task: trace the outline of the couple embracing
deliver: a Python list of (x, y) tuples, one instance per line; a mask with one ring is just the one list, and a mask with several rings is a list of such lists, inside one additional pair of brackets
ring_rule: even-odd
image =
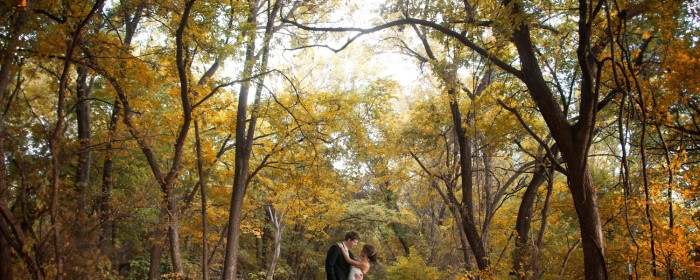
[(328, 280), (362, 280), (364, 276), (369, 270), (372, 263), (376, 263), (377, 259), (377, 255), (372, 245), (367, 244), (363, 246), (359, 260), (355, 260), (349, 249), (353, 249), (358, 244), (360, 237), (356, 232), (351, 231), (346, 234), (343, 241), (331, 246), (327, 254), (325, 264), (326, 272)]

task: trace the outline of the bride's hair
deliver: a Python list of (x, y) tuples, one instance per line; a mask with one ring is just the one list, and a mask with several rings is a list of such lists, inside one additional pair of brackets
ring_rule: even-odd
[(369, 244), (367, 244), (363, 246), (362, 252), (367, 256), (369, 261), (372, 263), (377, 263), (377, 254), (373, 246)]

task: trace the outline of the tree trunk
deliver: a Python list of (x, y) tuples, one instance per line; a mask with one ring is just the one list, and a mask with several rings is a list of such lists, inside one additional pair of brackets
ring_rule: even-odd
[(464, 227), (463, 219), (462, 214), (459, 209), (454, 209), (458, 206), (452, 206), (453, 211), (452, 212), (455, 219), (455, 225), (457, 228), (460, 235), (460, 242), (462, 247), (461, 252), (462, 250), (462, 256), (464, 260), (465, 264), (465, 268), (469, 271), (473, 270), (473, 266), (471, 258), (472, 254), (469, 253), (473, 251), (469, 242), (469, 238)]
[(537, 236), (537, 240), (535, 242), (535, 248), (533, 260), (533, 275), (535, 279), (540, 279), (543, 272), (540, 265), (541, 253), (544, 240), (544, 236), (546, 231), (547, 226), (548, 214), (552, 195), (554, 186), (554, 171), (552, 167), (550, 167), (548, 173), (547, 192), (543, 208), (541, 212), (541, 218), (540, 229)]
[[(13, 279), (12, 268), (12, 257), (11, 246), (7, 237), (3, 234), (4, 235), (0, 235), (0, 279)], [(2, 230), (9, 232), (9, 227), (6, 222), (5, 219), (0, 217), (0, 227), (2, 227)], [(0, 144), (2, 144), (3, 140), (0, 140)]]
[[(602, 229), (597, 202), (597, 196), (592, 176), (588, 166), (588, 154), (596, 121), (598, 101), (598, 95), (594, 88), (594, 71), (591, 63), (590, 42), (591, 35), (587, 21), (592, 21), (595, 17), (589, 18), (589, 11), (588, 2), (581, 0), (579, 4), (579, 14), (578, 47), (577, 51), (578, 65), (581, 72), (578, 118), (575, 124), (571, 125), (544, 78), (535, 53), (535, 48), (530, 37), (530, 27), (522, 23), (514, 29), (512, 40), (516, 47), (522, 68), (516, 75), (525, 83), (532, 99), (536, 104), (560, 150), (568, 169), (568, 183), (578, 217), (584, 255), (584, 267), (586, 279), (608, 279), (605, 257), (605, 253)], [(510, 6), (512, 16), (520, 16), (525, 14), (522, 6), (509, 0), (504, 0), (504, 6)]]
[(494, 215), (497, 208), (492, 206), (496, 201), (493, 184), (492, 156), (490, 151), (482, 151), (483, 163), (483, 169), (484, 183), (483, 187), (484, 193), (484, 205), (483, 209), (484, 213), (484, 220), (482, 226), (481, 234), (482, 238), (482, 244), (484, 244), (484, 247), (488, 247), (489, 241), (489, 234), (492, 220)]
[[(271, 253), (274, 252), (274, 238), (275, 236), (271, 226), (264, 226), (261, 238), (259, 239), (258, 246), (258, 254), (259, 252), (258, 260), (260, 264), (261, 269), (269, 270), (270, 264), (268, 260), (270, 260), (272, 255)], [(264, 218), (264, 225), (273, 225), (272, 219), (268, 212), (270, 210), (266, 207), (261, 208)]]
[[(182, 106), (183, 120), (179, 130), (175, 144), (172, 164), (169, 171), (166, 176), (160, 178), (162, 192), (164, 193), (169, 217), (169, 231), (170, 251), (173, 268), (173, 272), (176, 273), (178, 278), (186, 278), (182, 264), (182, 257), (180, 247), (179, 230), (178, 203), (179, 199), (175, 196), (173, 183), (178, 175), (178, 172), (182, 158), (182, 152), (192, 119), (192, 108), (190, 102), (189, 82), (187, 66), (188, 62), (186, 52), (188, 48), (184, 40), (185, 32), (190, 14), (196, 0), (190, 0), (185, 3), (183, 14), (178, 28), (176, 32), (176, 62), (180, 85), (180, 98)], [(158, 179), (159, 173), (154, 173)], [(158, 163), (154, 163), (156, 167)]]
[(517, 234), (514, 251), (513, 267), (513, 271), (518, 279), (528, 279), (528, 266), (526, 263), (532, 254), (528, 248), (528, 242), (527, 242), (532, 220), (534, 203), (537, 196), (537, 191), (542, 184), (546, 181), (546, 168), (542, 164), (534, 173), (523, 195), (517, 216), (515, 229)]
[[(239, 92), (238, 109), (236, 119), (236, 148), (233, 189), (231, 203), (229, 211), (229, 231), (227, 237), (227, 242), (223, 274), (222, 279), (227, 280), (233, 280), (236, 275), (239, 244), (240, 226), (243, 200), (246, 192), (249, 177), (249, 163), (256, 127), (258, 108), (261, 97), (264, 75), (259, 80), (259, 85), (256, 92), (249, 124), (246, 132), (247, 104), (250, 82), (243, 82)], [(280, 1), (275, 1), (269, 15), (265, 30), (265, 34), (262, 51), (262, 57), (259, 69), (262, 73), (266, 71), (269, 54), (269, 44), (274, 32), (273, 27), (275, 19), (280, 8)], [(249, 37), (246, 48), (245, 65), (243, 72), (243, 78), (251, 77), (255, 62), (255, 33), (243, 35)], [(254, 0), (250, 2), (251, 8), (250, 14), (247, 20), (248, 24), (257, 24), (258, 0)]]
[(592, 176), (587, 164), (580, 167), (570, 165), (569, 172), (569, 186), (573, 199), (579, 221), (582, 246), (584, 254), (584, 266), (586, 279), (608, 279), (605, 256), (604, 244), (602, 232), (602, 225), (600, 221), (600, 216), (596, 198), (597, 194), (594, 187)]
[(161, 206), (161, 210), (156, 225), (156, 229), (154, 233), (154, 238), (150, 253), (149, 280), (155, 280), (160, 279), (160, 267), (163, 251), (164, 236), (166, 224), (165, 221), (167, 218), (167, 210)]
[(101, 10), (106, 0), (98, 0), (93, 6), (88, 14), (80, 21), (75, 30), (66, 51), (65, 60), (59, 81), (58, 96), (56, 111), (56, 123), (51, 134), (49, 141), (49, 149), (52, 161), (51, 168), (51, 201), (49, 207), (55, 258), (56, 266), (56, 279), (59, 280), (63, 279), (64, 273), (64, 258), (63, 253), (64, 247), (68, 243), (62, 235), (62, 226), (59, 215), (60, 189), (62, 185), (62, 166), (61, 162), (63, 146), (63, 137), (65, 121), (64, 109), (65, 95), (68, 85), (69, 71), (72, 65), (71, 61), (75, 52), (79, 45), (83, 43), (81, 37), (82, 30), (97, 12)]
[(91, 150), (91, 137), (90, 104), (90, 99), (92, 87), (92, 82), (88, 85), (88, 69), (84, 66), (79, 66), (77, 70), (78, 75), (76, 83), (77, 84), (76, 91), (76, 117), (78, 132), (79, 149), (78, 154), (78, 161), (75, 180), (80, 196), (79, 202), (77, 206), (78, 212), (86, 208), (86, 193), (90, 178)]
[[(247, 187), (247, 181), (249, 173), (249, 162), (250, 154), (247, 154), (247, 145), (252, 144), (252, 138), (247, 139), (246, 129), (246, 125), (248, 106), (248, 94), (250, 87), (250, 82), (243, 82), (240, 89), (237, 110), (235, 138), (236, 140), (233, 190), (229, 212), (229, 229), (227, 237), (226, 252), (225, 256), (223, 280), (233, 280), (236, 276), (237, 263), (240, 233), (240, 225), (242, 214), (242, 209), (243, 201)], [(254, 64), (255, 34), (247, 34), (248, 40), (246, 51), (245, 68), (243, 74), (243, 78), (247, 78), (251, 76)], [(250, 24), (255, 24), (257, 11), (254, 8), (246, 21)]]
[(173, 187), (171, 183), (167, 188), (166, 196), (169, 218), (169, 230), (170, 252), (173, 270), (177, 275), (178, 279), (185, 277), (182, 261), (182, 256), (180, 246), (179, 223), (179, 218), (178, 199), (173, 193)]
[[(115, 99), (108, 129), (108, 137), (105, 150), (105, 159), (103, 163), (102, 190), (100, 201), (99, 216), (100, 226), (102, 233), (99, 240), (100, 248), (103, 254), (106, 254), (111, 256), (115, 242), (114, 229), (114, 222), (111, 216), (112, 211), (110, 203), (111, 203), (111, 194), (113, 187), (113, 144), (118, 126), (120, 110), (119, 100)], [(113, 265), (115, 264), (114, 259), (110, 257)]]
[(201, 202), (202, 231), (202, 280), (208, 280), (208, 261), (207, 257), (208, 251), (208, 238), (207, 209), (207, 205), (206, 186), (205, 177), (203, 169), (202, 156), (202, 151), (200, 138), (199, 125), (197, 120), (194, 120), (195, 136), (196, 151), (197, 159), (197, 167), (199, 178)]
[(459, 211), (461, 214), (462, 224), (471, 249), (475, 257), (480, 270), (486, 269), (489, 265), (489, 261), (474, 218), (473, 195), (473, 179), (471, 142), (469, 137), (467, 137), (463, 124), (455, 88), (448, 91), (450, 98), (450, 107), (453, 119), (453, 123), (459, 146), (459, 158), (461, 174), (462, 190), (462, 197)]
[[(396, 235), (402, 247), (405, 256), (410, 256), (410, 247), (405, 237), (405, 233), (403, 229), (401, 224), (395, 222), (391, 222), (390, 225), (392, 229)], [(383, 184), (384, 202), (387, 207), (396, 211), (399, 212), (399, 208), (397, 204), (395, 192), (389, 189), (390, 182), (388, 181)]]
[(281, 221), (284, 217), (284, 212), (274, 209), (272, 206), (268, 206), (268, 212), (270, 217), (271, 223), (274, 229), (274, 250), (271, 259), (268, 271), (266, 277), (267, 280), (273, 280), (276, 267), (281, 251), (281, 240), (283, 232), (285, 227), (285, 223)]

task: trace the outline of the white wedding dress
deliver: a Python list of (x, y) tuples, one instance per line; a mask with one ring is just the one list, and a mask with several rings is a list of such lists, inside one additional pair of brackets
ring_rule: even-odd
[[(363, 272), (358, 268), (354, 266), (351, 266), (350, 272), (348, 278), (348, 280), (362, 280), (363, 278)], [(355, 278), (356, 273), (358, 276), (359, 274), (359, 278)]]

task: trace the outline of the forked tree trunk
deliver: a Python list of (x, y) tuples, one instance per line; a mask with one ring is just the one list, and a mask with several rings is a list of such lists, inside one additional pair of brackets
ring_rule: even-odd
[(281, 251), (281, 240), (286, 224), (282, 221), (284, 218), (284, 211), (280, 211), (276, 209), (271, 206), (267, 206), (268, 212), (274, 231), (274, 250), (271, 257), (270, 263), (266, 277), (267, 280), (271, 280), (274, 279), (274, 275)]
[[(522, 23), (516, 27), (513, 33), (512, 40), (518, 51), (518, 55), (523, 69), (514, 73), (524, 82), (532, 99), (536, 104), (560, 150), (567, 167), (568, 185), (578, 217), (584, 255), (584, 267), (586, 279), (608, 279), (602, 226), (597, 201), (597, 195), (588, 162), (588, 152), (591, 145), (596, 119), (598, 100), (598, 95), (594, 86), (595, 81), (593, 65), (591, 65), (590, 41), (591, 37), (588, 21), (593, 21), (589, 16), (589, 3), (585, 0), (579, 0), (580, 17), (579, 21), (577, 58), (579, 67), (581, 71), (579, 113), (578, 119), (575, 124), (571, 125), (544, 78), (531, 39), (529, 26)], [(525, 14), (522, 6), (507, 0), (503, 4), (509, 6), (513, 15), (518, 16)]]
[(546, 180), (546, 169), (544, 166), (540, 166), (534, 173), (523, 195), (517, 216), (515, 229), (517, 234), (515, 244), (513, 263), (513, 271), (518, 279), (528, 279), (528, 269), (529, 265), (526, 263), (533, 255), (528, 245), (528, 239), (533, 213), (534, 202), (537, 196), (537, 192), (539, 188)]
[[(247, 126), (246, 124), (248, 108), (248, 95), (250, 87), (250, 82), (244, 82), (241, 86), (239, 93), (238, 106), (236, 121), (236, 137), (234, 176), (233, 188), (229, 213), (229, 229), (227, 237), (226, 250), (224, 261), (224, 271), (222, 279), (227, 280), (231, 280), (235, 279), (236, 275), (238, 254), (243, 201), (246, 191), (249, 172), (249, 165), (250, 153), (248, 153), (247, 145), (252, 145), (252, 138), (247, 138), (247, 132), (252, 130), (246, 130)], [(254, 64), (255, 34), (248, 34), (248, 41), (246, 51), (245, 67), (243, 77), (246, 78), (251, 77)], [(252, 10), (247, 22), (250, 24), (256, 24), (257, 11)], [(257, 1), (253, 4), (257, 7)]]
[[(239, 248), (240, 228), (243, 201), (247, 188), (249, 178), (249, 164), (258, 115), (258, 108), (261, 97), (263, 80), (264, 82), (264, 74), (258, 81), (259, 85), (256, 91), (251, 118), (246, 126), (248, 107), (248, 95), (250, 88), (250, 82), (243, 82), (239, 92), (238, 109), (236, 119), (236, 148), (233, 189), (229, 213), (229, 227), (224, 264), (223, 280), (232, 280), (236, 277), (238, 252)], [(270, 12), (265, 31), (262, 50), (262, 57), (259, 68), (261, 72), (265, 72), (267, 68), (267, 62), (269, 55), (269, 44), (274, 32), (273, 26), (281, 5), (279, 1), (275, 1)], [(256, 60), (255, 53), (255, 34), (243, 34), (248, 37), (245, 59), (245, 66), (243, 70), (243, 78), (251, 77)], [(247, 23), (253, 25), (257, 24), (258, 4), (260, 0), (254, 0), (249, 3), (251, 8)]]
[(453, 119), (453, 123), (459, 146), (459, 158), (461, 174), (462, 190), (462, 195), (460, 207), (461, 219), (461, 223), (478, 266), (480, 270), (486, 269), (490, 263), (480, 236), (474, 216), (473, 195), (473, 178), (471, 142), (465, 131), (458, 103), (455, 89), (450, 89), (448, 92), (450, 96), (450, 107)]

